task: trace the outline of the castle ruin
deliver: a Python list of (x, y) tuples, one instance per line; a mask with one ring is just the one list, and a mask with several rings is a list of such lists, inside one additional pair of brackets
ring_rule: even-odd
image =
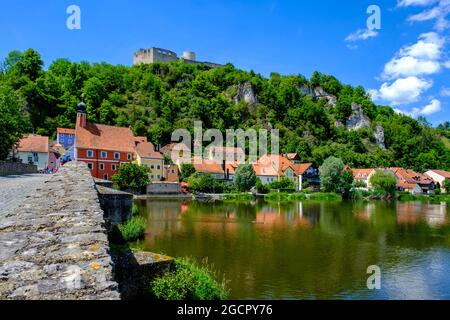
[(214, 68), (224, 66), (216, 63), (196, 61), (196, 53), (191, 51), (185, 51), (180, 58), (176, 53), (172, 51), (165, 49), (153, 47), (148, 49), (141, 49), (134, 53), (133, 61), (133, 65), (147, 64), (151, 64), (159, 62), (184, 61), (184, 63), (193, 64), (204, 64), (210, 67)]

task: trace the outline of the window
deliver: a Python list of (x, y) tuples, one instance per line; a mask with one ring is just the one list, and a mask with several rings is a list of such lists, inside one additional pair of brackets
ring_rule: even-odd
[(112, 164), (111, 167), (112, 171), (116, 171), (117, 169), (117, 165), (116, 164)]
[(151, 169), (154, 169), (154, 164), (152, 164), (150, 165)]
[(33, 153), (34, 162), (39, 162), (39, 160), (38, 153)]
[(161, 166), (159, 165), (157, 165), (157, 169), (160, 170), (161, 168)]
[(157, 179), (161, 179), (161, 177), (158, 173), (157, 178)]
[(148, 164), (143, 164), (145, 165), (143, 166), (147, 168), (148, 166)]
[(154, 174), (151, 174), (151, 178), (153, 181), (154, 178)]
[(129, 153), (127, 155), (127, 160), (132, 160), (132, 155), (133, 154)]
[(99, 169), (102, 170), (104, 170), (105, 166), (103, 163), (100, 163), (99, 165)]
[(107, 152), (105, 151), (101, 151), (101, 158), (107, 158)]
[(93, 150), (87, 150), (87, 157), (89, 158), (93, 158), (94, 154), (93, 156)]
[(104, 180), (109, 180), (109, 178), (108, 174), (104, 174), (103, 177)]
[(119, 152), (115, 152), (114, 155), (114, 159), (120, 159), (120, 153)]
[(28, 164), (33, 164), (33, 157), (32, 156), (28, 156)]
[(88, 163), (88, 167), (91, 171), (93, 168), (93, 164), (92, 163)]

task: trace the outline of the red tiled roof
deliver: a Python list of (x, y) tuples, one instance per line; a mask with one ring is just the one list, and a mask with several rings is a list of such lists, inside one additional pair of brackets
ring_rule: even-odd
[(397, 178), (402, 181), (412, 184), (422, 184), (424, 185), (433, 183), (433, 182), (432, 178), (424, 174), (418, 173), (412, 170), (400, 168), (390, 168), (387, 170), (393, 171)]
[(219, 164), (212, 160), (205, 160), (193, 158), (192, 163), (195, 168), (196, 172), (202, 173), (217, 174), (224, 174), (224, 171), (221, 164)]
[(162, 154), (156, 151), (152, 143), (148, 142), (141, 142), (143, 143), (138, 143), (136, 147), (136, 151), (140, 157), (144, 158), (161, 159), (162, 161), (163, 157)]
[(113, 151), (122, 152), (134, 153), (135, 141), (133, 134), (130, 128), (126, 128), (88, 123), (87, 122), (86, 127), (81, 127), (77, 126), (76, 131), (76, 147), (84, 149), (92, 149)]
[(148, 142), (147, 137), (142, 136), (138, 136), (134, 138), (135, 143), (139, 143)]
[(75, 129), (61, 128), (57, 128), (57, 133), (62, 134), (70, 134), (74, 135), (75, 133)]
[(299, 157), (297, 153), (289, 153), (285, 156), (290, 160), (299, 159)]
[(49, 138), (45, 136), (34, 135), (30, 135), (23, 138), (19, 141), (19, 145), (17, 149), (17, 151), (22, 152), (29, 152), (48, 153), (49, 149)]
[(354, 179), (362, 180), (366, 180), (373, 171), (375, 171), (375, 169), (371, 168), (367, 169), (352, 169), (352, 171)]

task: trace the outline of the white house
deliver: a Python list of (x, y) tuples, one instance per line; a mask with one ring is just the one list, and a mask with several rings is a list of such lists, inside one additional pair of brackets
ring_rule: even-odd
[(443, 189), (443, 191), (447, 192), (448, 191), (443, 188), (442, 188), (444, 180), (450, 180), (450, 172), (442, 170), (431, 170), (426, 172), (424, 173), (431, 178), (432, 178), (435, 183), (440, 185), (439, 186)]
[(38, 170), (42, 170), (48, 167), (49, 161), (49, 138), (45, 136), (35, 135), (28, 135), (20, 140), (17, 149), (13, 150), (14, 156), (18, 159), (23, 163), (28, 164), (32, 164), (37, 165)]

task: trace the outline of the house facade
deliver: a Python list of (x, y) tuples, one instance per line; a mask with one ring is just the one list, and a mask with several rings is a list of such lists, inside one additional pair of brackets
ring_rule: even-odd
[(168, 182), (179, 182), (179, 173), (178, 166), (176, 165), (165, 165), (164, 167), (165, 171), (164, 176), (164, 180)]
[(372, 188), (370, 181), (371, 177), (376, 173), (376, 169), (370, 168), (368, 169), (351, 169), (351, 170), (353, 174), (354, 182), (358, 182), (362, 185), (361, 189), (371, 190)]
[(130, 128), (123, 128), (96, 124), (87, 122), (86, 117), (86, 104), (80, 103), (77, 109), (77, 120), (75, 132), (76, 136), (74, 148), (74, 158), (79, 161), (86, 162), (91, 171), (93, 176), (100, 179), (111, 180), (112, 176), (116, 174), (121, 164), (134, 162), (135, 146), (135, 139)]
[(409, 192), (413, 194), (428, 194), (432, 192), (435, 188), (435, 184), (432, 178), (427, 175), (416, 172), (412, 170), (400, 168), (390, 168), (385, 171), (390, 172), (396, 176), (397, 180), (397, 190), (404, 192)]
[(145, 141), (146, 142), (136, 142), (136, 158), (135, 163), (141, 166), (149, 168), (149, 177), (152, 182), (159, 181), (163, 180), (165, 172), (164, 158), (162, 154), (156, 151), (153, 144)]
[(75, 142), (75, 129), (59, 128), (57, 128), (57, 143), (63, 146), (66, 150), (69, 149), (74, 146)]
[(12, 155), (21, 162), (25, 164), (33, 164), (37, 166), (38, 170), (43, 170), (48, 168), (49, 164), (49, 138), (45, 136), (35, 135), (29, 135), (22, 138), (19, 142), (18, 147), (12, 151)]
[(437, 186), (441, 187), (444, 192), (449, 192), (449, 190), (445, 190), (445, 188), (443, 188), (443, 184), (445, 180), (449, 180), (450, 182), (450, 173), (449, 171), (439, 170), (430, 170), (424, 173), (434, 181)]

